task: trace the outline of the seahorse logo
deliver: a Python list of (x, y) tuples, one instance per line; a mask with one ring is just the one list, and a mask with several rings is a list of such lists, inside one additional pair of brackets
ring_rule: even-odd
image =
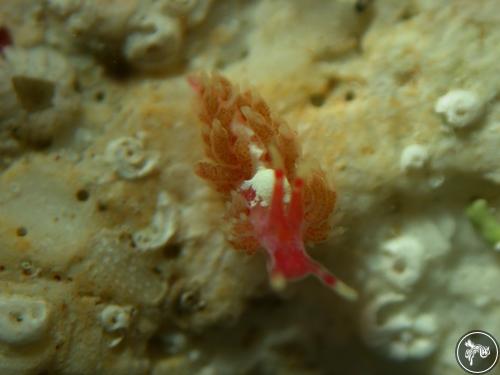
[(499, 349), (498, 344), (492, 335), (483, 331), (472, 331), (461, 337), (457, 344), (455, 352), (457, 361), (461, 368), (467, 372), (473, 374), (484, 374), (490, 371), (497, 363), (499, 356)]
[(490, 348), (489, 346), (485, 346), (478, 344), (473, 343), (469, 338), (465, 343), (465, 346), (469, 348), (465, 352), (465, 357), (469, 362), (470, 366), (474, 366), (473, 365), (474, 356), (478, 353), (479, 353), (480, 357), (484, 358), (488, 357), (491, 353), (490, 352)]

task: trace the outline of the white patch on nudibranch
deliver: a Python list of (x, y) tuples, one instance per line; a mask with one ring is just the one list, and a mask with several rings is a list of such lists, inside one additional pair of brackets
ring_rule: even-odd
[[(254, 207), (256, 205), (260, 203), (261, 206), (265, 207), (269, 206), (271, 199), (274, 187), (275, 179), (275, 173), (274, 169), (263, 168), (258, 170), (254, 176), (249, 180), (244, 181), (241, 186), (242, 190), (252, 189), (255, 191), (256, 195), (255, 199), (250, 202), (250, 207)], [(290, 184), (285, 177), (284, 182), (285, 196), (284, 201), (289, 203), (290, 197)]]

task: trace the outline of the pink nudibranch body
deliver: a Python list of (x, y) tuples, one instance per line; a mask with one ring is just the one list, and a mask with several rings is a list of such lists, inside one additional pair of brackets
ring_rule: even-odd
[(357, 298), (357, 292), (337, 278), (324, 267), (313, 259), (306, 253), (302, 236), (304, 220), (304, 211), (302, 199), (303, 180), (299, 177), (294, 180), (289, 203), (286, 205), (284, 179), (284, 172), (278, 168), (274, 173), (274, 183), (269, 206), (255, 202), (259, 200), (258, 194), (253, 187), (244, 186), (240, 192), (247, 202), (249, 209), (249, 217), (254, 233), (260, 244), (266, 251), (269, 257), (268, 266), (272, 285), (279, 289), (284, 287), (287, 280), (293, 281), (302, 278), (311, 274), (315, 276), (326, 285), (344, 297), (352, 300)]

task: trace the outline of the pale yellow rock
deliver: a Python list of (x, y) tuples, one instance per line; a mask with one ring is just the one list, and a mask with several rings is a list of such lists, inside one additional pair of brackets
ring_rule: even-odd
[[(141, 1), (8, 0), (0, 2), (0, 26), (6, 26), (13, 35), (14, 47), (0, 57), (0, 97), (0, 120), (21, 120), (50, 136), (54, 143), (33, 147), (0, 124), (0, 311), (13, 299), (33, 320), (27, 325), (0, 332), (0, 374), (59, 374), (243, 374), (390, 373), (395, 360), (399, 372), (447, 375), (460, 371), (452, 355), (458, 337), (472, 329), (500, 332), (500, 301), (495, 286), (500, 285), (498, 254), (485, 244), (463, 213), (471, 198), (481, 197), (499, 211), (499, 180), (500, 108), (498, 104), (500, 40), (498, 1), (373, 0)], [(264, 255), (249, 256), (232, 251), (225, 238), (224, 203), (193, 172), (194, 163), (204, 156), (194, 98), (185, 77), (196, 70), (219, 71), (240, 86), (254, 88), (298, 135), (305, 163), (319, 164), (339, 194), (331, 239), (310, 252), (358, 291), (360, 298), (356, 305), (340, 299), (313, 282), (288, 283), (285, 291), (273, 292), (268, 283)], [(24, 116), (11, 82), (16, 71), (55, 83), (58, 97), (48, 116)], [(166, 233), (141, 252), (133, 238), (144, 229), (149, 234)], [(80, 108), (78, 116), (62, 104), (66, 100)], [(183, 337), (174, 351), (166, 337)], [(175, 215), (175, 228), (166, 225)]]

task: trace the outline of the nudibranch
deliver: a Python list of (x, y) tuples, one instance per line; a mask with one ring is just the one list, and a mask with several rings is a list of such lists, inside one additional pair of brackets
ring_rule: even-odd
[(272, 115), (268, 105), (250, 90), (240, 91), (220, 74), (192, 76), (188, 82), (197, 94), (199, 103), (199, 117), (203, 125), (202, 130), (206, 159), (197, 164), (196, 173), (223, 195), (227, 203), (226, 217), (231, 226), (228, 240), (237, 249), (252, 253), (262, 248), (268, 253), (268, 267), (272, 287), (282, 289), (288, 281), (297, 280), (309, 275), (314, 275), (326, 285), (344, 297), (352, 300), (357, 297), (356, 291), (340, 280), (306, 253), (305, 244), (325, 241), (331, 229), (329, 219), (335, 207), (336, 192), (327, 185), (325, 174), (319, 169), (314, 169), (304, 177), (297, 175), (296, 165), (300, 154), (296, 136), (283, 121)]

